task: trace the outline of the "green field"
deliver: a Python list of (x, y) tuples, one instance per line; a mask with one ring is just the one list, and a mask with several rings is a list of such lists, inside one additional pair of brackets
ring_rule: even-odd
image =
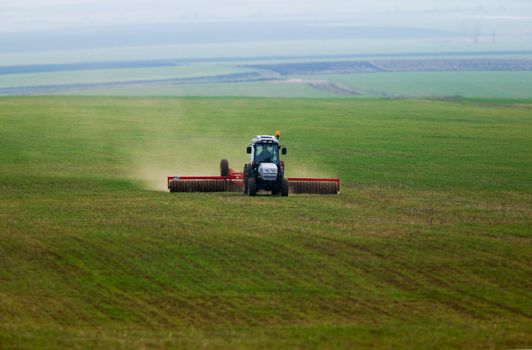
[(403, 73), (345, 74), (339, 75), (309, 76), (308, 78), (317, 78), (341, 84), (357, 90), (366, 95), (386, 97), (448, 97), (457, 96), (473, 98), (499, 98), (528, 99), (532, 98), (532, 72), (405, 72)]
[[(337, 348), (424, 349), (457, 348), (480, 349), (528, 348), (532, 347), (532, 227), (532, 101), (459, 100), (451, 101), (352, 99), (162, 98), (59, 97), (0, 98), (0, 348)], [(281, 139), (289, 150), (285, 162), (290, 176), (340, 176), (343, 189), (338, 196), (247, 197), (239, 194), (171, 194), (164, 191), (165, 175), (216, 174), (222, 156), (239, 169), (245, 161), (245, 147), (252, 135), (270, 133), (277, 129), (284, 131)]]
[[(395, 54), (386, 54), (380, 50), (372, 51), (366, 42), (363, 46), (369, 51), (350, 51), (352, 56), (335, 56), (334, 52), (322, 51), (308, 52), (313, 46), (322, 43), (318, 41), (301, 43), (305, 50), (299, 51), (296, 45), (288, 52), (289, 43), (279, 44), (280, 52), (272, 51), (268, 54), (257, 51), (253, 57), (246, 51), (233, 50), (218, 52), (216, 46), (211, 47), (212, 55), (208, 56), (200, 52), (195, 55), (194, 47), (180, 47), (126, 48), (111, 50), (96, 51), (82, 55), (75, 50), (58, 53), (56, 59), (46, 60), (48, 53), (42, 53), (36, 56), (9, 58), (4, 54), (0, 57), (0, 93), (0, 97), (12, 95), (38, 95), (144, 97), (250, 97), (285, 98), (354, 98), (441, 98), (458, 97), (476, 99), (532, 99), (532, 73), (525, 67), (513, 67), (524, 71), (458, 71), (420, 72), (411, 67), (409, 72), (347, 73), (337, 67), (330, 70), (320, 68), (320, 64), (333, 61), (370, 61), (378, 64), (379, 60), (391, 61), (404, 59), (427, 60), (491, 60), (495, 61), (530, 60), (531, 55), (524, 47), (523, 52), (505, 51), (480, 45), (473, 50), (465, 49), (458, 52), (433, 50), (429, 53), (389, 46), (387, 50), (397, 49)], [(300, 70), (295, 66), (281, 74), (272, 65), (292, 64), (296, 66), (305, 63), (314, 63), (314, 70)], [(141, 65), (175, 64), (175, 66), (145, 68)], [(104, 69), (103, 61), (123, 68)], [(337, 49), (347, 42), (341, 41), (328, 43)], [(76, 62), (88, 64), (88, 67), (68, 65)], [(56, 67), (42, 67), (43, 63), (56, 63)], [(27, 68), (19, 66), (37, 62), (41, 63)], [(256, 47), (259, 43), (233, 44)], [(275, 46), (275, 42), (264, 43), (264, 48)], [(100, 69), (87, 69), (91, 63), (93, 68), (100, 62)], [(440, 63), (439, 69), (454, 69), (445, 65)], [(134, 60), (139, 60), (136, 68), (130, 66)], [(163, 62), (166, 57), (171, 62)]]
[[(402, 73), (366, 73), (331, 75), (310, 75), (298, 77), (301, 83), (290, 83), (274, 81), (230, 83), (210, 83), (154, 84), (147, 86), (132, 85), (127, 87), (103, 88), (95, 88), (58, 93), (64, 95), (119, 96), (232, 96), (305, 98), (328, 97), (346, 97), (326, 89), (318, 89), (306, 83), (319, 80), (347, 87), (360, 94), (359, 97), (426, 98), (434, 97), (438, 98), (459, 97), (491, 99), (495, 98), (506, 99), (532, 99), (532, 72), (406, 72)], [(47, 73), (48, 77), (53, 77), (54, 73)]]
[(160, 84), (156, 84), (149, 86), (135, 86), (115, 88), (79, 90), (74, 90), (67, 93), (58, 93), (58, 95), (91, 96), (116, 96), (129, 97), (133, 96), (148, 97), (168, 97), (172, 96), (201, 97), (229, 97), (233, 96), (246, 97), (303, 98), (337, 97), (334, 93), (316, 89), (304, 83), (298, 84), (293, 83), (289, 84), (274, 82), (244, 82), (240, 83), (206, 83), (170, 84), (166, 85)]
[(142, 68), (110, 69), (91, 70), (56, 72), (0, 75), (0, 88), (71, 84), (89, 84), (115, 82), (121, 82), (145, 80), (164, 79), (194, 78), (245, 72), (251, 69), (243, 69), (236, 67), (231, 67), (221, 64), (216, 65), (208, 64), (195, 64), (172, 67)]
[[(103, 96), (142, 96), (146, 97), (165, 96), (243, 96), (254, 97), (319, 98), (346, 97), (329, 88), (316, 88), (311, 82), (320, 81), (351, 89), (361, 97), (394, 97), (408, 98), (447, 97), (519, 99), (532, 99), (532, 72), (415, 72), (393, 73), (366, 73), (327, 75), (311, 75), (291, 77), (270, 81), (232, 82), (217, 81), (221, 75), (259, 71), (236, 64), (192, 64), (176, 67), (97, 70), (0, 75), (0, 88), (47, 86), (73, 84), (59, 92), (44, 92), (45, 94)], [(201, 79), (196, 82), (153, 82), (143, 85), (142, 81), (162, 79), (183, 79)], [(120, 82), (124, 86), (105, 86), (106, 83)], [(202, 82), (201, 78), (211, 77), (212, 82)], [(262, 72), (265, 78), (271, 77), (272, 73)], [(91, 86), (81, 87), (76, 84), (96, 84)], [(291, 82), (295, 77), (300, 82)]]

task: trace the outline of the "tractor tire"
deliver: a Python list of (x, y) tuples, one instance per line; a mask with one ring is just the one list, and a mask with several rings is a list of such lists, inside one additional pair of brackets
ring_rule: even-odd
[(255, 196), (257, 192), (257, 186), (255, 178), (249, 178), (247, 182), (248, 184), (248, 192), (249, 196)]
[(220, 175), (223, 176), (228, 176), (229, 174), (229, 164), (227, 159), (222, 159), (220, 162)]
[(243, 173), (243, 194), (248, 194), (248, 178), (247, 174), (248, 164), (245, 164), (243, 170), (242, 175)]
[(280, 184), (278, 185), (280, 186), (277, 186), (272, 189), (271, 194), (273, 196), (280, 196), (281, 194), (282, 187), (282, 183)]
[(281, 196), (288, 196), (289, 194), (289, 183), (287, 179), (285, 178), (284, 177), (282, 181), (281, 192)]

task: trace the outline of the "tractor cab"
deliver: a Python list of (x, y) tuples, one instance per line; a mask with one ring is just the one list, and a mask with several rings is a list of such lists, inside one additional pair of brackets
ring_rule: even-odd
[(247, 148), (247, 152), (250, 156), (250, 163), (253, 164), (258, 165), (262, 163), (273, 163), (279, 165), (281, 161), (280, 158), (280, 152), (284, 155), (286, 154), (286, 148), (280, 146), (279, 142), (277, 137), (261, 135), (258, 135), (250, 141), (250, 143)]
[(268, 162), (277, 164), (279, 161), (279, 146), (269, 143), (258, 143), (254, 145), (254, 156), (253, 162), (257, 164), (264, 162)]
[(265, 162), (274, 163), (278, 164), (280, 160), (279, 157), (279, 142), (274, 138), (270, 136), (257, 136), (256, 138), (252, 139), (248, 148), (248, 154), (250, 154), (250, 162), (255, 164), (259, 164)]

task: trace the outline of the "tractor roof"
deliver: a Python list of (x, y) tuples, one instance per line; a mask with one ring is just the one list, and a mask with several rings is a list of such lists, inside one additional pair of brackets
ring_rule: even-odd
[(250, 144), (253, 145), (259, 143), (270, 143), (279, 144), (279, 142), (277, 138), (273, 136), (267, 135), (257, 135), (255, 138), (251, 139)]

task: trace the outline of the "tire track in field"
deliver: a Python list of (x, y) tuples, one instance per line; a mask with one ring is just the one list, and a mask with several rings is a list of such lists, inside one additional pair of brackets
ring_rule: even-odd
[[(308, 307), (323, 316), (335, 315), (347, 320), (353, 320), (356, 315), (355, 311), (361, 309), (360, 300), (353, 299), (351, 295), (356, 285), (350, 283), (350, 276), (351, 266), (344, 256), (330, 257), (322, 253), (318, 254), (303, 243), (306, 238), (298, 234), (287, 244), (282, 244), (268, 238), (248, 237), (247, 246), (267, 253), (263, 259), (280, 262), (273, 266), (287, 273), (290, 287), (286, 290), (289, 297), (296, 289), (299, 296), (298, 300), (311, 299), (315, 301)], [(302, 312), (302, 308), (297, 303), (291, 304), (293, 312)], [(302, 290), (298, 286), (303, 281), (306, 285)], [(289, 267), (284, 269), (283, 264)], [(283, 281), (284, 277), (277, 279)]]
[[(254, 290), (261, 296), (250, 305), (252, 309), (245, 308), (241, 310), (240, 317), (248, 323), (257, 322), (257, 316), (251, 311), (254, 307), (265, 308), (270, 314), (270, 320), (261, 318), (261, 322), (276, 320), (276, 322), (285, 322), (289, 319), (293, 320), (302, 319), (311, 319), (314, 313), (337, 319), (352, 320), (354, 305), (351, 300), (338, 290), (333, 293), (329, 292), (322, 296), (316, 289), (316, 281), (314, 277), (305, 277), (309, 271), (316, 270), (317, 265), (307, 266), (300, 263), (308, 259), (301, 259), (301, 252), (295, 255), (290, 251), (257, 237), (240, 237), (234, 247), (228, 247), (220, 241), (213, 242), (209, 241), (208, 249), (214, 246), (219, 247), (220, 252), (216, 255), (223, 261), (226, 255), (236, 254), (241, 261), (236, 266), (231, 264), (223, 266), (231, 268), (230, 274), (234, 274), (238, 281), (241, 276), (245, 276), (244, 280), (249, 280), (250, 291), (242, 290), (238, 291), (238, 300), (243, 301), (247, 300), (248, 293)], [(283, 301), (275, 303), (268, 302), (271, 298)], [(242, 252), (246, 252), (247, 259), (242, 260)], [(308, 282), (306, 286), (301, 286), (301, 280)], [(304, 271), (300, 273), (293, 268), (300, 268)], [(228, 286), (228, 290), (234, 290), (232, 286)], [(308, 304), (305, 309), (301, 303)], [(256, 266), (252, 271), (249, 266)], [(330, 311), (333, 306), (336, 312)], [(346, 304), (350, 306), (346, 310)], [(283, 306), (280, 310), (279, 305)]]
[[(95, 285), (94, 291), (97, 291), (96, 295), (99, 302), (94, 302), (94, 296), (83, 296), (83, 299), (108, 319), (125, 321), (121, 318), (125, 317), (129, 320), (132, 315), (136, 322), (148, 322), (154, 327), (161, 324), (176, 326), (175, 319), (168, 315), (161, 313), (160, 310), (149, 305), (143, 297), (135, 296), (135, 293), (127, 290), (127, 285), (122, 285), (120, 282), (111, 284), (113, 281), (109, 279), (110, 275), (114, 275), (116, 279), (121, 277), (136, 278), (140, 278), (163, 288), (166, 286), (139, 269), (127, 259), (122, 256), (116, 255), (109, 251), (106, 244), (98, 245), (79, 237), (70, 237), (77, 242), (76, 246), (94, 256), (99, 267), (90, 269), (90, 277)], [(124, 313), (120, 318), (114, 317), (110, 311), (109, 307), (121, 309)], [(108, 269), (102, 269), (105, 265)]]
[[(413, 293), (421, 293), (426, 294), (427, 285), (424, 281), (427, 276), (419, 273), (404, 263), (383, 254), (370, 249), (361, 245), (330, 237), (322, 236), (318, 238), (343, 246), (351, 247), (360, 253), (370, 256), (372, 260), (380, 261), (369, 265), (370, 270), (365, 271), (370, 275), (379, 276), (380, 280), (393, 287)], [(464, 306), (463, 303), (446, 300), (444, 303), (459, 313), (468, 315), (475, 318), (480, 318), (474, 306), (468, 307)], [(443, 287), (448, 287), (440, 281), (441, 280), (432, 279), (432, 285)], [(394, 265), (402, 266), (401, 270), (391, 267)], [(400, 319), (399, 315), (393, 314), (394, 318)], [(404, 273), (403, 271), (409, 271), (413, 276)], [(441, 303), (443, 302), (440, 297), (436, 302)], [(432, 287), (430, 293), (434, 292)]]
[[(267, 322), (282, 322), (288, 315), (282, 316), (287, 305), (283, 302), (272, 303), (276, 295), (283, 294), (288, 290), (268, 287), (268, 284), (272, 283), (272, 275), (265, 272), (275, 270), (264, 265), (264, 260), (272, 262), (271, 256), (265, 257), (266, 250), (257, 248), (257, 239), (252, 247), (243, 243), (241, 236), (232, 241), (233, 245), (229, 244), (224, 240), (211, 240), (201, 243), (210, 254), (212, 260), (221, 266), (221, 276), (216, 277), (226, 285), (226, 291), (236, 292), (238, 296), (228, 299), (224, 299), (225, 303), (218, 303), (212, 306), (225, 318), (229, 315), (240, 320), (240, 323), (250, 325)], [(266, 319), (252, 311), (257, 308), (269, 311), (270, 315)], [(221, 292), (212, 288), (207, 291), (213, 295)], [(283, 305), (284, 309), (279, 309), (279, 305)], [(252, 290), (257, 291), (250, 296)], [(224, 304), (229, 307), (220, 308)], [(240, 286), (246, 288), (241, 290)]]
[[(390, 263), (387, 265), (400, 265), (402, 272), (391, 267), (388, 269), (408, 283), (400, 283), (396, 284), (393, 280), (388, 282), (397, 287), (415, 292), (422, 290), (426, 290), (427, 286), (438, 286), (438, 289), (443, 288), (443, 291), (430, 288), (427, 292), (434, 293), (443, 296), (436, 301), (448, 305), (457, 310), (465, 313), (475, 318), (487, 318), (478, 312), (478, 302), (480, 302), (480, 309), (487, 304), (517, 315), (528, 318), (532, 318), (532, 314), (523, 311), (496, 301), (480, 296), (477, 294), (456, 288), (456, 286), (449, 283), (448, 279), (437, 275), (433, 270), (424, 271), (413, 267), (400, 260), (395, 259), (390, 262), (391, 257), (375, 251), (361, 245), (330, 237), (322, 236), (317, 236), (321, 239), (350, 247), (381, 260)], [(451, 267), (446, 267), (447, 270), (453, 270), (455, 275), (460, 275), (461, 272)], [(402, 271), (408, 271), (412, 274), (414, 278), (405, 275)], [(456, 297), (449, 293), (451, 291), (458, 294), (459, 300), (454, 300)], [(464, 298), (470, 299), (467, 307), (463, 302)]]

